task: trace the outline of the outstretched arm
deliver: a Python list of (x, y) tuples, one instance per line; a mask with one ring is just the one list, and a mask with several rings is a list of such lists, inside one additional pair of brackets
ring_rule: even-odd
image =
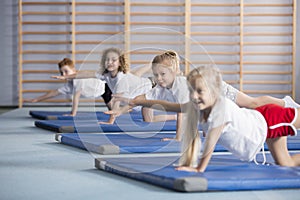
[(94, 71), (79, 71), (75, 74), (68, 75), (62, 76), (50, 76), (53, 78), (61, 80), (74, 79), (79, 79), (92, 78), (96, 78), (96, 72)]
[(24, 102), (28, 102), (33, 103), (39, 102), (53, 97), (60, 95), (61, 94), (57, 91), (59, 90), (52, 90), (47, 93), (43, 95), (33, 99), (28, 100), (24, 100)]
[(182, 104), (174, 103), (162, 100), (145, 100), (133, 99), (132, 102), (133, 105), (139, 105), (141, 106), (150, 108), (160, 110), (174, 112), (181, 112), (182, 110), (182, 108), (181, 107), (185, 104)]
[(132, 70), (131, 69), (131, 73), (137, 76), (141, 77), (145, 74), (151, 72), (151, 65), (146, 65), (141, 67), (135, 68)]
[(124, 102), (128, 104), (132, 107), (139, 106), (160, 110), (174, 112), (184, 112), (188, 103), (182, 104), (174, 103), (162, 100), (148, 100), (136, 97), (137, 98), (132, 99), (124, 97), (121, 96), (123, 95), (112, 95), (115, 97), (115, 101), (119, 101)]

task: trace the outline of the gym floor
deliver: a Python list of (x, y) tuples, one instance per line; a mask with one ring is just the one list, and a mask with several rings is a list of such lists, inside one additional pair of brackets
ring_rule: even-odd
[[(55, 133), (34, 127), (34, 119), (29, 116), (29, 110), (52, 110), (62, 111), (71, 109), (69, 108), (40, 108), (28, 108), (14, 109), (1, 114), (0, 117), (0, 179), (1, 183), (0, 192), (1, 199), (9, 200), (16, 199), (29, 200), (40, 199), (70, 199), (74, 200), (79, 199), (129, 199), (133, 200), (159, 199), (169, 200), (180, 199), (187, 199), (191, 200), (196, 199), (212, 199), (216, 200), (235, 199), (241, 199), (245, 200), (256, 199), (270, 199), (275, 200), (290, 199), (299, 199), (300, 189), (296, 190), (276, 190), (254, 191), (224, 192), (185, 193), (177, 192), (112, 174), (98, 170), (94, 166), (94, 162), (95, 154), (93, 155), (88, 152), (55, 142)], [(135, 155), (124, 155), (127, 156), (137, 156)], [(105, 155), (96, 155), (99, 157)]]

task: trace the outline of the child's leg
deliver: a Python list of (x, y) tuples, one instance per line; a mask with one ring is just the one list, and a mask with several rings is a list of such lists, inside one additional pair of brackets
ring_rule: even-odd
[(236, 104), (240, 106), (240, 107), (244, 107), (252, 109), (268, 104), (275, 104), (283, 107), (300, 108), (300, 105), (295, 102), (290, 96), (286, 96), (282, 99), (274, 98), (276, 97), (266, 96), (252, 97), (239, 91), (237, 94), (236, 99)]
[(272, 138), (268, 138), (266, 142), (267, 142), (269, 149), (274, 159), (276, 164), (283, 166), (287, 166), (292, 167), (300, 165), (300, 156), (290, 156), (290, 155), (287, 148), (287, 136), (282, 136), (284, 137)]
[(143, 107), (142, 109), (142, 113), (143, 119), (145, 122), (152, 122), (153, 120), (153, 110), (151, 108), (147, 108)]
[(146, 122), (162, 122), (172, 120), (176, 120), (177, 116), (172, 114), (168, 115), (169, 114), (163, 115), (154, 115), (153, 110), (154, 109), (148, 108), (144, 108), (146, 107), (142, 108), (143, 121), (144, 120)]
[(275, 104), (280, 106), (285, 107), (285, 103), (283, 99), (279, 99), (274, 97), (268, 96), (258, 96), (260, 97), (255, 97), (254, 100), (258, 106), (260, 106), (268, 104)]
[[(272, 138), (267, 138), (267, 143), (271, 153), (276, 163), (283, 166), (300, 166), (300, 154), (296, 154), (292, 156), (289, 154), (287, 146), (287, 136), (282, 136), (284, 137)], [(293, 125), (296, 129), (300, 129), (300, 108), (298, 108), (297, 111), (296, 121), (293, 124)]]
[[(299, 130), (300, 128), (300, 108), (297, 109), (298, 113), (297, 118), (294, 124), (292, 124), (296, 127), (295, 128)], [(298, 166), (300, 166), (300, 161), (299, 163), (300, 159), (300, 154), (296, 154), (292, 156), (292, 159), (295, 161), (299, 161), (295, 164)]]
[(270, 96), (266, 96), (252, 97), (247, 95), (247, 94), (240, 92), (238, 92), (236, 98), (236, 104), (241, 107), (249, 108), (250, 109), (254, 109), (263, 105), (270, 104), (274, 104), (279, 105), (283, 107), (285, 106), (285, 103), (283, 99), (278, 99)]
[(295, 163), (295, 166), (300, 166), (300, 154), (295, 154), (291, 156)]
[(298, 113), (297, 118), (295, 122), (292, 124), (294, 125), (296, 129), (300, 129), (300, 108), (297, 109), (298, 112), (296, 113)]
[(161, 122), (175, 120), (177, 119), (177, 116), (174, 114), (167, 114), (165, 115), (154, 115), (154, 117), (152, 122)]

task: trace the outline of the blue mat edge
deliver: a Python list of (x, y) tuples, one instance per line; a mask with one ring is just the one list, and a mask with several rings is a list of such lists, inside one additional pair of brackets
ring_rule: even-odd
[[(148, 183), (165, 188), (177, 191), (184, 192), (195, 192), (218, 191), (228, 191), (261, 190), (284, 189), (300, 189), (300, 177), (297, 179), (283, 179), (277, 180), (275, 185), (271, 185), (274, 183), (274, 180), (259, 180), (255, 181), (251, 180), (249, 181), (242, 180), (241, 182), (237, 181), (229, 181), (229, 185), (233, 187), (224, 187), (224, 181), (213, 180), (212, 182), (204, 177), (196, 177), (191, 176), (187, 177), (173, 178), (162, 177), (155, 175), (147, 173), (141, 173), (138, 171), (133, 170), (111, 163), (107, 162), (107, 158), (95, 158), (95, 167), (100, 170), (119, 175), (139, 181)], [(280, 170), (285, 167), (275, 166), (271, 166), (276, 170)], [(251, 165), (256, 165), (253, 163), (245, 163), (244, 166)], [(258, 165), (257, 167), (260, 168), (267, 167), (267, 166)], [(196, 183), (199, 185), (190, 185)], [(135, 176), (135, 174), (139, 174), (139, 176)]]
[[(84, 150), (104, 155), (124, 154), (141, 153), (179, 153), (180, 151), (180, 146), (177, 151), (173, 150), (174, 147), (169, 149), (163, 148), (163, 151), (159, 150), (149, 150), (149, 146), (133, 148), (135, 147), (125, 147), (112, 144), (106, 144), (96, 145), (87, 141), (84, 142), (76, 137), (68, 137), (73, 135), (75, 136), (80, 134), (76, 133), (56, 133), (55, 136), (55, 140), (60, 143)], [(107, 135), (112, 135), (117, 136), (118, 134), (100, 133), (101, 134), (96, 133), (84, 134), (83, 132), (83, 135), (100, 135), (101, 137)], [(158, 148), (156, 149), (159, 149), (165, 146), (158, 146)], [(173, 134), (167, 132), (167, 134), (173, 135)], [(123, 131), (120, 134), (124, 135)], [(110, 147), (113, 150), (109, 150)], [(175, 137), (175, 132), (174, 134)]]

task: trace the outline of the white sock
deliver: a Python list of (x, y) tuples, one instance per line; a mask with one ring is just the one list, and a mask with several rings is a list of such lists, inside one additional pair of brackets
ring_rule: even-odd
[(296, 108), (300, 108), (300, 105), (295, 102), (290, 96), (285, 96), (283, 99), (284, 103), (285, 101), (285, 106), (284, 107)]

